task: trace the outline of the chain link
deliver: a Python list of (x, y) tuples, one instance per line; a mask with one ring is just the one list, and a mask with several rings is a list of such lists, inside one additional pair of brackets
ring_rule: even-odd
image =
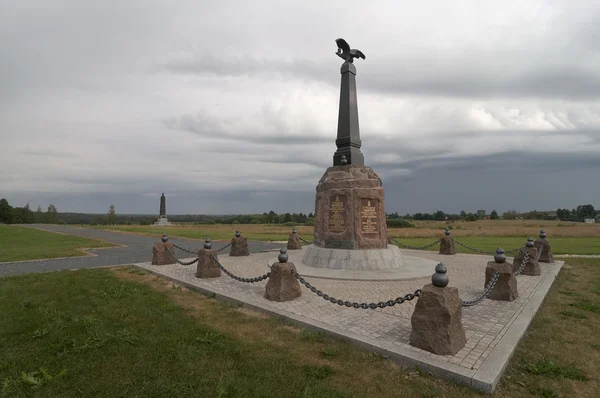
[(495, 286), (499, 278), (500, 274), (499, 272), (495, 272), (495, 273), (492, 278), (488, 283), (488, 285), (481, 296), (475, 299), (467, 301), (462, 300), (462, 306), (465, 307), (473, 306), (477, 304), (483, 300), (484, 299), (488, 297), (492, 290)]
[(297, 278), (299, 282), (318, 296), (332, 303), (342, 306), (365, 309), (372, 309), (389, 307), (409, 301), (413, 300), (415, 297), (419, 297), (421, 293), (421, 289), (417, 289), (414, 293), (409, 293), (402, 297), (399, 297), (394, 300), (383, 301), (376, 303), (362, 303), (340, 300), (330, 296), (317, 289), (308, 282), (303, 279), (295, 270), (291, 270), (292, 274)]
[(230, 247), (232, 244), (231, 242), (229, 243), (225, 246), (215, 251), (218, 253), (219, 253)]
[(424, 250), (429, 248), (441, 242), (441, 240), (439, 239), (427, 245), (418, 247), (416, 246), (412, 246), (406, 245), (400, 242), (396, 239), (393, 239), (393, 242), (397, 245), (404, 248), (414, 250)]
[(520, 265), (519, 269), (515, 272), (515, 276), (519, 275), (522, 272), (526, 265), (529, 259), (530, 252), (530, 248), (526, 248), (524, 258), (521, 265)]
[(466, 249), (471, 251), (483, 254), (491, 255), (495, 255), (495, 252), (490, 252), (482, 250), (477, 249), (469, 246), (460, 242), (455, 239), (454, 242)]
[(311, 241), (305, 240), (305, 239), (299, 236), (299, 239), (306, 244), (312, 244), (314, 241), (315, 240)]
[(537, 248), (537, 261), (539, 261), (541, 257), (543, 250), (543, 245), (539, 245), (541, 246), (536, 246)]
[(233, 274), (223, 267), (214, 255), (211, 254), (210, 257), (221, 270), (230, 277), (235, 280), (247, 283), (252, 283), (259, 282), (266, 279), (270, 277), (271, 273), (272, 272), (267, 272), (267, 273), (261, 276), (253, 278), (247, 278), (239, 277)]
[(188, 266), (193, 264), (197, 262), (199, 258), (195, 258), (195, 259), (188, 262), (184, 262), (178, 259), (177, 258), (171, 251), (168, 247), (164, 247), (167, 251), (176, 261), (178, 263), (181, 265)]
[(192, 251), (179, 246), (175, 244), (173, 244), (174, 247), (185, 252), (190, 253), (188, 254), (193, 254), (197, 255), (198, 253), (198, 251)]

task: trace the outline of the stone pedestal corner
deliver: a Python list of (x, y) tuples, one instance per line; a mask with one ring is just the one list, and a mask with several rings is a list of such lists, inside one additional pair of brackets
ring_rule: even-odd
[(440, 239), (440, 243), (439, 254), (448, 255), (452, 255), (456, 254), (454, 239), (452, 236), (445, 236)]
[(496, 272), (499, 272), (499, 277), (494, 287), (488, 296), (488, 298), (492, 300), (513, 301), (518, 298), (517, 281), (514, 273), (513, 272), (513, 265), (508, 262), (498, 263), (495, 261), (490, 261), (487, 265), (485, 275), (484, 289), (486, 288)]
[(298, 250), (302, 249), (302, 245), (298, 234), (296, 233), (290, 233), (287, 244), (287, 249), (290, 250)]
[(271, 301), (283, 302), (284, 301), (290, 301), (301, 296), (301, 287), (299, 282), (295, 275), (292, 272), (292, 270), (296, 271), (295, 264), (286, 262), (285, 263), (277, 262), (271, 266), (271, 273), (266, 286), (264, 297)]
[[(524, 275), (537, 276), (541, 275), (541, 269), (537, 257), (538, 250), (535, 246), (530, 249), (528, 260), (524, 268), (520, 273)], [(525, 257), (526, 252), (527, 248), (523, 247), (522, 246), (516, 254), (513, 260), (513, 273), (517, 271), (521, 266)]]
[(462, 299), (461, 301), (457, 287), (436, 287), (432, 283), (424, 286), (416, 304), (411, 320), (410, 344), (414, 346), (438, 355), (453, 355), (460, 351), (466, 344), (466, 336), (464, 327), (462, 323)]
[(249, 252), (247, 238), (241, 236), (232, 238), (231, 243), (231, 247), (230, 251), (229, 256), (249, 256)]
[(198, 255), (198, 259), (196, 272), (195, 276), (198, 278), (216, 278), (221, 276), (221, 270), (215, 262), (211, 257), (212, 254), (218, 261), (217, 251), (210, 249), (200, 249)]
[(167, 250), (167, 249), (171, 251), (171, 253), (175, 254), (175, 249), (173, 243), (158, 241), (153, 246), (153, 255), (151, 265), (162, 265), (175, 264), (176, 261)]
[(540, 239), (535, 240), (534, 245), (538, 250), (542, 250), (541, 256), (540, 257), (538, 261), (540, 262), (549, 263), (554, 263), (554, 260), (553, 255), (551, 251), (551, 246), (549, 241), (545, 238), (540, 238)]

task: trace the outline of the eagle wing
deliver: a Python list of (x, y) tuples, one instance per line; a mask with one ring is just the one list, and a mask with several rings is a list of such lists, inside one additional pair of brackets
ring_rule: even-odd
[(338, 47), (338, 48), (342, 49), (344, 53), (348, 52), (350, 51), (350, 47), (348, 43), (343, 39), (341, 38), (339, 38), (335, 40), (335, 41)]
[(363, 60), (367, 58), (366, 57), (360, 50), (353, 50), (355, 55), (357, 56), (355, 57), (359, 57), (363, 59)]

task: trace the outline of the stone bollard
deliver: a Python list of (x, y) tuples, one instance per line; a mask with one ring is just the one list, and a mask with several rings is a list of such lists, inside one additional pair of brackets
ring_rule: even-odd
[(450, 236), (450, 231), (447, 227), (444, 232), (445, 236), (440, 239), (440, 245), (439, 254), (449, 255), (453, 255), (457, 253), (456, 252), (454, 240), (452, 236)]
[(502, 248), (498, 248), (494, 257), (494, 261), (489, 261), (486, 268), (484, 288), (485, 289), (497, 271), (500, 274), (494, 287), (487, 297), (492, 300), (513, 301), (518, 297), (517, 282), (515, 274), (513, 272), (513, 265), (506, 261), (506, 257)]
[(294, 227), (288, 238), (287, 247), (288, 250), (297, 250), (302, 249), (302, 247), (300, 239), (295, 228), (296, 227)]
[(153, 247), (153, 255), (151, 265), (162, 265), (175, 264), (176, 261), (171, 254), (167, 251), (168, 248), (174, 255), (175, 249), (173, 243), (168, 242), (168, 237), (166, 233), (162, 233), (161, 241), (155, 243)]
[(199, 250), (198, 255), (197, 269), (195, 276), (198, 278), (215, 278), (221, 276), (221, 270), (220, 268), (211, 257), (212, 254), (218, 261), (218, 256), (216, 251), (212, 249), (212, 243), (209, 237), (207, 237), (203, 246), (203, 249)]
[(453, 355), (460, 351), (466, 344), (466, 336), (462, 321), (462, 302), (457, 287), (447, 287), (449, 280), (446, 274), (447, 268), (440, 262), (436, 267), (432, 279), (432, 283), (423, 287), (411, 318), (411, 325), (410, 344), (414, 346), (438, 355)]
[(546, 263), (554, 263), (553, 256), (551, 250), (551, 246), (549, 242), (546, 237), (547, 236), (543, 229), (540, 229), (539, 239), (534, 242), (534, 244), (538, 251), (542, 250), (541, 251), (541, 255), (538, 261)]
[(229, 256), (248, 256), (249, 254), (247, 239), (246, 237), (242, 237), (240, 232), (236, 230), (235, 237), (231, 241), (231, 247), (230, 251)]
[(292, 270), (296, 271), (295, 264), (286, 262), (288, 261), (287, 249), (282, 248), (278, 257), (279, 262), (272, 264), (270, 275), (265, 290), (264, 297), (269, 300), (278, 302), (289, 301), (301, 296), (301, 287), (297, 278), (292, 274)]
[(518, 271), (523, 263), (527, 249), (530, 251), (527, 263), (521, 272), (521, 274), (526, 275), (536, 276), (541, 275), (541, 271), (537, 257), (538, 249), (534, 245), (533, 237), (529, 237), (526, 243), (525, 247), (520, 248), (516, 254), (513, 261), (513, 273)]

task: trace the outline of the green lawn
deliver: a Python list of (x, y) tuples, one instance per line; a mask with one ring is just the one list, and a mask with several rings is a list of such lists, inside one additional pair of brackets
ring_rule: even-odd
[[(252, 397), (473, 397), (481, 394), (420, 372), (398, 366), (382, 357), (320, 334), (300, 330), (282, 321), (226, 304), (176, 286), (165, 280), (132, 268), (122, 267), (113, 269), (92, 269), (0, 278), (0, 396), (73, 397), (153, 396)], [(559, 275), (540, 310), (520, 344), (494, 397), (553, 397), (564, 396), (593, 397), (600, 387), (597, 368), (600, 358), (600, 260), (572, 259)]]
[(20, 226), (0, 225), (0, 262), (4, 262), (36, 259), (79, 256), (84, 255), (79, 249), (84, 248), (94, 248), (115, 246), (107, 242), (61, 234), (58, 234)]
[[(80, 225), (84, 228), (92, 228), (120, 232), (126, 232), (141, 235), (148, 235), (160, 237), (164, 231), (170, 237), (175, 238), (204, 239), (209, 236), (213, 241), (220, 240), (231, 240), (234, 236), (234, 231), (237, 229), (241, 230), (242, 234), (250, 240), (267, 241), (276, 241), (287, 240), (292, 227), (282, 227), (278, 225), (274, 226), (274, 231), (267, 228), (260, 230), (254, 226), (237, 225), (200, 226), (196, 228), (182, 227), (168, 227), (162, 228), (146, 226), (96, 226)], [(303, 239), (313, 240), (312, 234), (302, 234)]]
[(40, 397), (64, 396), (75, 397), (126, 397), (133, 396), (156, 397), (368, 397), (383, 396), (387, 397), (428, 396), (467, 397), (479, 395), (460, 387), (395, 365), (379, 356), (357, 349), (353, 345), (292, 327), (286, 323), (228, 305), (195, 293), (172, 287), (169, 283), (138, 271), (122, 269), (92, 269), (0, 278), (0, 396), (30, 395)]
[[(491, 252), (495, 252), (498, 247), (502, 247), (505, 251), (524, 246), (526, 241), (527, 237), (486, 236), (462, 236), (454, 238), (455, 240), (477, 249)], [(553, 238), (549, 235), (548, 239), (552, 247), (553, 254), (600, 254), (600, 238)], [(411, 246), (422, 247), (437, 240), (433, 238), (394, 238), (403, 244)], [(475, 252), (468, 250), (455, 243), (457, 253), (465, 253), (476, 254)], [(439, 251), (439, 243), (426, 250)]]
[[(233, 236), (234, 229), (240, 229), (245, 237), (251, 240), (274, 241), (287, 240), (291, 227), (277, 225), (200, 225), (198, 226), (176, 226), (162, 229), (148, 226), (95, 226), (94, 228), (112, 231), (118, 231), (144, 235), (152, 235), (158, 238), (163, 232), (167, 232), (170, 238), (180, 238), (203, 239), (208, 236), (215, 240), (230, 240)], [(553, 237), (549, 235), (548, 238), (552, 246), (553, 254), (600, 254), (600, 238), (594, 237)], [(482, 250), (491, 252), (500, 247), (509, 250), (524, 246), (528, 236), (462, 236), (454, 238), (469, 246)], [(411, 246), (423, 246), (433, 242), (438, 238), (403, 238), (397, 238), (401, 243)], [(298, 227), (299, 235), (308, 241), (313, 241), (312, 227)], [(464, 248), (457, 244), (456, 248), (458, 253), (475, 253)], [(439, 250), (439, 243), (427, 250), (435, 251)], [(441, 236), (443, 231), (439, 231)], [(91, 226), (82, 226), (88, 228)]]

